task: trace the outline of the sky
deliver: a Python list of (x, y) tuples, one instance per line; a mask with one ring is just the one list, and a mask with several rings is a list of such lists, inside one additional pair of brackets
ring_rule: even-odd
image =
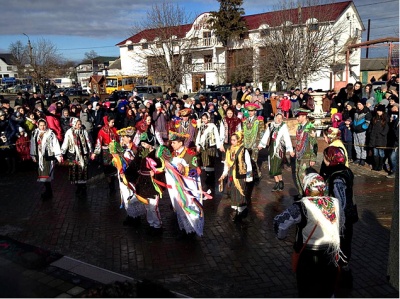
[[(67, 60), (79, 62), (85, 58), (85, 53), (93, 50), (100, 56), (119, 57), (119, 49), (116, 44), (131, 36), (134, 24), (144, 20), (148, 12), (153, 4), (162, 2), (163, 0), (73, 0), (64, 1), (43, 0), (20, 0), (16, 1), (9, 1), (1, 5), (2, 15), (0, 19), (0, 53), (9, 53), (10, 44), (20, 41), (27, 44), (29, 39), (33, 44), (40, 40), (50, 41), (57, 48), (57, 52)], [(353, 0), (366, 29), (370, 18), (370, 40), (390, 36), (399, 36), (399, 0)], [(219, 4), (217, 0), (169, 0), (169, 2), (176, 3), (186, 11), (192, 19), (204, 12), (218, 10)], [(246, 15), (274, 11), (280, 0), (244, 0), (243, 6)], [(369, 57), (387, 57), (388, 47), (380, 47), (369, 50)], [(366, 41), (367, 35), (367, 29), (362, 33), (362, 41)], [(366, 54), (362, 54), (363, 59)]]

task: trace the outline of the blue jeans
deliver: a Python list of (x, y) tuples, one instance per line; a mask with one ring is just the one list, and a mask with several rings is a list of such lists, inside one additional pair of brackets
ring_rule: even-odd
[(384, 158), (385, 156), (385, 154), (384, 149), (380, 149), (374, 148), (373, 151), (374, 156), (378, 156)]
[(396, 172), (398, 165), (398, 148), (397, 148), (393, 150), (392, 151), (389, 157), (390, 163), (391, 172), (394, 173)]

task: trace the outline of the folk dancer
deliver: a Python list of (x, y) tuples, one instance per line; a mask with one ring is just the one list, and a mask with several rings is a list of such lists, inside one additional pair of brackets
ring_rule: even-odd
[(195, 147), (195, 143), (197, 131), (197, 121), (194, 119), (190, 119), (190, 117), (192, 113), (192, 109), (190, 108), (186, 108), (179, 111), (179, 115), (181, 119), (178, 120), (174, 122), (172, 130), (182, 134), (188, 135), (187, 139), (186, 137), (184, 146), (187, 148), (191, 148)]
[[(162, 221), (158, 206), (160, 198), (162, 198), (162, 194), (165, 187), (164, 162), (157, 154), (157, 150), (153, 144), (155, 137), (150, 131), (141, 133), (140, 138), (140, 146), (138, 150), (138, 153), (135, 158), (135, 164), (139, 166), (135, 183), (137, 196), (147, 199), (148, 203), (146, 206), (146, 217), (151, 229), (150, 234), (157, 234), (162, 232)], [(159, 146), (163, 148), (165, 146)]]
[(217, 127), (214, 123), (210, 122), (210, 116), (208, 112), (205, 112), (201, 118), (202, 124), (201, 122), (196, 140), (196, 148), (201, 157), (202, 181), (203, 188), (208, 191), (206, 192), (212, 194), (215, 187), (215, 165), (217, 153), (217, 148), (222, 152), (226, 152), (221, 141)]
[(271, 191), (282, 191), (284, 188), (284, 184), (282, 176), (283, 161), (286, 153), (294, 154), (291, 140), (288, 128), (285, 122), (283, 122), (283, 116), (281, 113), (277, 113), (275, 117), (273, 122), (269, 124), (258, 146), (259, 150), (268, 146), (268, 153), (269, 175), (274, 176), (275, 184)]
[(301, 108), (296, 111), (296, 116), (298, 123), (298, 127), (296, 132), (295, 147), (295, 152), (291, 152), (291, 157), (296, 157), (295, 170), (295, 180), (298, 191), (298, 195), (295, 196), (295, 200), (301, 199), (304, 189), (302, 183), (308, 167), (313, 167), (316, 163), (318, 148), (316, 137), (316, 131), (313, 124), (309, 121), (308, 114), (311, 111), (309, 110)]
[(53, 195), (51, 184), (54, 176), (55, 159), (60, 163), (64, 160), (63, 159), (59, 143), (57, 138), (55, 134), (52, 130), (47, 127), (47, 122), (43, 119), (38, 119), (38, 127), (33, 133), (31, 139), (31, 144), (30, 153), (33, 162), (38, 163), (38, 182), (43, 182), (45, 187), (45, 192), (40, 196), (44, 200), (52, 199)]
[(343, 257), (340, 246), (340, 236), (342, 232), (344, 222), (342, 217), (344, 212), (337, 198), (324, 195), (326, 187), (324, 180), (318, 173), (310, 173), (304, 177), (302, 184), (305, 196), (299, 201), (295, 201), (290, 207), (274, 218), (274, 230), (277, 238), (281, 240), (286, 238), (292, 225), (296, 225), (296, 237), (294, 246), (295, 252), (300, 252), (304, 244), (307, 243), (300, 255), (296, 272), (297, 285), (299, 297), (305, 297), (309, 298), (316, 297), (328, 298), (333, 297), (336, 283), (336, 278), (338, 271), (338, 263)]
[(233, 210), (231, 217), (234, 222), (240, 222), (242, 219), (247, 217), (248, 211), (245, 193), (246, 186), (246, 182), (251, 182), (253, 179), (253, 174), (250, 154), (243, 144), (243, 133), (239, 131), (232, 134), (231, 139), (231, 145), (227, 151), (222, 175), (219, 179), (220, 183), (228, 176), (227, 185), (227, 194), (231, 201), (231, 207)]
[(71, 116), (70, 121), (71, 128), (66, 131), (61, 149), (62, 154), (66, 155), (66, 159), (68, 163), (69, 171), (69, 181), (77, 186), (76, 192), (75, 194), (79, 197), (86, 197), (87, 189), (86, 183), (88, 178), (88, 167), (89, 159), (94, 150), (88, 133), (85, 128), (83, 128), (80, 119)]
[(96, 155), (101, 155), (104, 173), (107, 179), (109, 185), (110, 195), (116, 192), (115, 186), (114, 179), (117, 173), (116, 168), (111, 164), (112, 159), (112, 155), (109, 151), (109, 145), (111, 141), (115, 141), (119, 142), (119, 139), (116, 128), (114, 127), (115, 121), (114, 117), (110, 115), (103, 117), (104, 125), (99, 131), (97, 137), (94, 153), (92, 154), (91, 159), (94, 160)]
[(110, 145), (110, 152), (113, 156), (112, 163), (117, 168), (117, 172), (121, 199), (121, 207), (125, 208), (127, 215), (126, 219), (123, 221), (123, 225), (128, 226), (132, 226), (140, 223), (140, 216), (145, 215), (146, 211), (145, 205), (148, 205), (148, 200), (144, 199), (137, 195), (135, 185), (133, 184), (138, 168), (134, 161), (136, 154), (136, 149), (133, 143), (133, 138), (135, 131), (135, 127), (129, 127), (116, 131), (120, 138), (122, 147), (114, 140)]
[(198, 164), (196, 152), (191, 149), (185, 147), (184, 144), (187, 135), (180, 133), (169, 131), (169, 138), (171, 142), (171, 146), (173, 150), (170, 159), (165, 161), (165, 173), (168, 190), (173, 208), (176, 213), (180, 230), (184, 230), (186, 234), (191, 235), (196, 234), (202, 237), (204, 224), (204, 215), (202, 201), (212, 197), (208, 194), (203, 192), (200, 178), (201, 170)]
[(245, 110), (248, 111), (249, 116), (243, 121), (242, 126), (244, 137), (243, 143), (245, 148), (248, 150), (252, 159), (253, 167), (253, 182), (246, 182), (246, 198), (248, 203), (252, 202), (251, 201), (251, 197), (252, 191), (256, 183), (258, 183), (262, 175), (260, 170), (258, 166), (258, 146), (262, 137), (264, 133), (264, 122), (262, 116), (256, 116), (256, 112), (259, 107), (259, 105), (255, 103), (245, 103)]

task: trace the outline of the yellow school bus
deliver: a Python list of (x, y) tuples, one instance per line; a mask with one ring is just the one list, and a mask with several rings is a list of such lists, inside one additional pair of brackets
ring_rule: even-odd
[(137, 85), (147, 84), (147, 76), (137, 75), (134, 75), (130, 76), (107, 76), (106, 79), (106, 94), (110, 94), (116, 90), (118, 91), (122, 90), (132, 92), (133, 88)]

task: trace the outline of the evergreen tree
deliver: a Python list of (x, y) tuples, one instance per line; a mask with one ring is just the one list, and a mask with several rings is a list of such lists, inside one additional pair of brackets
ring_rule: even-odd
[(229, 42), (238, 38), (244, 34), (248, 32), (247, 27), (243, 17), (245, 13), (243, 8), (240, 6), (243, 4), (243, 0), (217, 0), (220, 4), (219, 11), (215, 11), (210, 13), (209, 23), (216, 36), (225, 48), (225, 76), (227, 80), (229, 80), (228, 57), (228, 48)]
[(217, 36), (224, 47), (227, 47), (229, 41), (238, 37), (243, 33), (247, 32), (246, 24), (242, 17), (245, 13), (243, 8), (240, 6), (243, 4), (243, 0), (217, 0), (220, 4), (220, 9), (216, 12), (211, 12), (211, 16), (208, 22), (211, 24), (211, 28), (215, 31), (215, 35)]

